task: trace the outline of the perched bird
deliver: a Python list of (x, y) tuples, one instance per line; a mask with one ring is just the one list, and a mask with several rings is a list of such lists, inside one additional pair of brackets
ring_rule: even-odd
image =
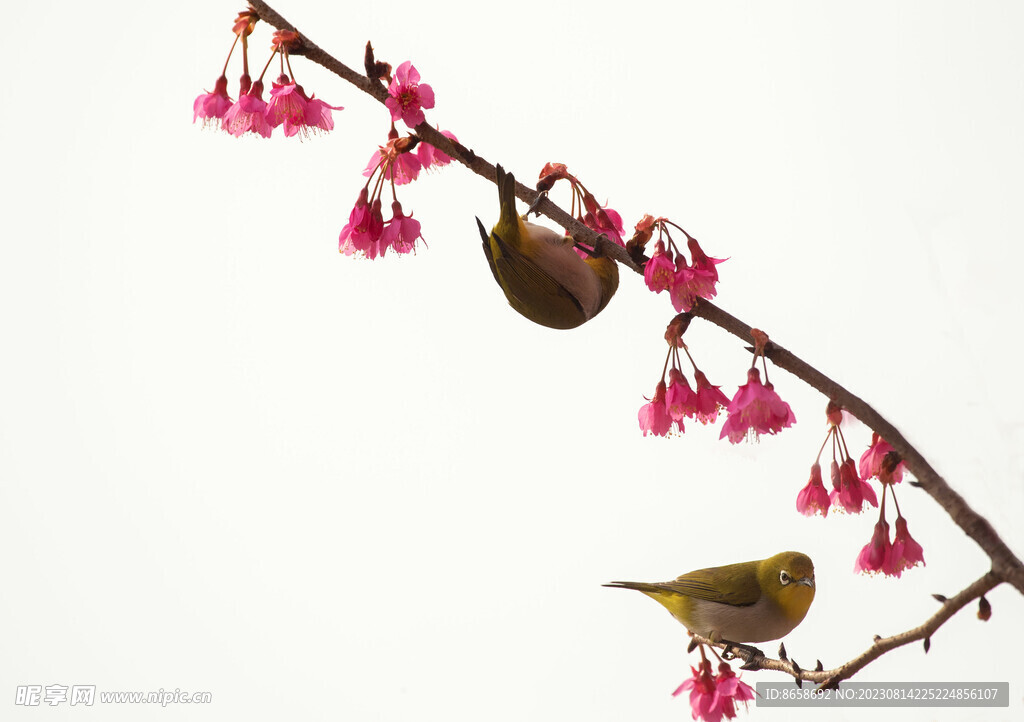
[(483, 249), (495, 279), (504, 292), (509, 304), (522, 315), (538, 324), (557, 329), (568, 329), (580, 326), (603, 310), (617, 289), (619, 280), (617, 264), (609, 258), (601, 257), (580, 258), (574, 249), (572, 239), (548, 228), (524, 221), (516, 212), (515, 197), (515, 179), (499, 165), (496, 170), (500, 204), (500, 218), (488, 235), (478, 217), (477, 222), (483, 242)]
[(786, 635), (803, 620), (815, 595), (814, 568), (810, 558), (799, 552), (784, 552), (766, 559), (692, 571), (672, 581), (660, 583), (613, 582), (603, 586), (632, 589), (643, 592), (665, 606), (672, 615), (692, 632), (712, 640), (739, 643), (758, 643), (777, 639)]

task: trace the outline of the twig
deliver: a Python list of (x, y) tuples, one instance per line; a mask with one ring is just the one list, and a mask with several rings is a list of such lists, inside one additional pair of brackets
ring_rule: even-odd
[[(944, 603), (943, 609), (917, 628), (876, 642), (868, 651), (840, 667), (829, 671), (797, 671), (791, 662), (768, 659), (760, 661), (760, 668), (794, 673), (801, 679), (837, 684), (885, 652), (915, 640), (927, 638), (957, 610), (1003, 581), (1008, 582), (1024, 595), (1024, 563), (1009, 549), (986, 519), (972, 509), (962, 497), (950, 487), (921, 454), (896, 428), (867, 403), (775, 342), (770, 342), (765, 354), (777, 365), (793, 374), (845, 408), (884, 438), (901, 456), (922, 487), (950, 516), (953, 521), (989, 555), (993, 570)], [(296, 53), (304, 55), (383, 103), (388, 93), (382, 84), (351, 69), (317, 46), (262, 0), (251, 0), (250, 4), (263, 20), (277, 28), (298, 32), (301, 44)], [(600, 236), (546, 198), (538, 200), (538, 192), (517, 182), (516, 195), (529, 204), (536, 204), (536, 210), (566, 228), (573, 236), (639, 273), (644, 271), (621, 247)], [(417, 135), (492, 183), (496, 177), (495, 167), (470, 149), (445, 137), (436, 129), (425, 122), (414, 128)], [(700, 317), (748, 342), (751, 338), (751, 327), (709, 302), (700, 299), (689, 314)]]
[[(836, 688), (841, 681), (848, 679), (883, 654), (915, 641), (930, 639), (937, 629), (957, 612), (972, 601), (982, 596), (1002, 582), (997, 574), (988, 572), (958, 593), (942, 602), (942, 608), (920, 625), (904, 632), (885, 638), (876, 638), (868, 649), (844, 664), (829, 670), (807, 670), (796, 666), (793, 660), (783, 660), (765, 657), (755, 657), (747, 661), (750, 669), (779, 671), (790, 675), (799, 680), (814, 682), (825, 688)], [(729, 645), (722, 642), (715, 642), (694, 633), (693, 637), (697, 642), (724, 649)]]

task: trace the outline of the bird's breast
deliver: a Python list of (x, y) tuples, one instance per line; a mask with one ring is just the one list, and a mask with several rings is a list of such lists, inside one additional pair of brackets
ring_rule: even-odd
[[(540, 236), (532, 232), (523, 245), (529, 244), (528, 254), (536, 265), (561, 285), (579, 301), (588, 319), (593, 317), (600, 309), (602, 297), (602, 289), (600, 279), (593, 269), (576, 253), (570, 241), (566, 241), (554, 237)], [(549, 229), (545, 229), (550, 234), (554, 233)], [(530, 226), (534, 224), (524, 224)]]
[(692, 598), (689, 598), (688, 620), (673, 611), (673, 615), (691, 631), (702, 636), (709, 637), (716, 631), (721, 638), (738, 643), (758, 643), (779, 639), (789, 633), (800, 621), (792, 619), (784, 613), (777, 603), (764, 595), (754, 604), (743, 606), (736, 606)]

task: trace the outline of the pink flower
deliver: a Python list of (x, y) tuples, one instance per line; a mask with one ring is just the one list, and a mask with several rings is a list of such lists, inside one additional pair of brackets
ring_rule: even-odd
[(675, 265), (666, 251), (664, 242), (659, 240), (656, 244), (654, 253), (644, 267), (644, 279), (649, 289), (656, 293), (667, 290), (672, 286), (675, 276)]
[(331, 110), (342, 110), (343, 106), (332, 106), (319, 99), (307, 97), (302, 87), (289, 80), (287, 75), (281, 75), (273, 85), (266, 113), (268, 121), (273, 128), (283, 123), (285, 136), (290, 137), (301, 134), (304, 139), (313, 131), (322, 130), (326, 132), (334, 128)]
[(823, 486), (822, 475), (820, 464), (816, 462), (812, 466), (809, 480), (807, 484), (798, 494), (796, 505), (797, 510), (805, 516), (811, 516), (819, 512), (823, 517), (827, 517), (830, 501), (829, 495)]
[(671, 302), (677, 312), (689, 312), (697, 298), (691, 282), (693, 278), (694, 272), (687, 264), (682, 254), (677, 254), (675, 265), (675, 274), (669, 289)]
[(711, 385), (704, 373), (698, 370), (694, 374), (697, 388), (696, 392), (695, 413), (695, 418), (704, 424), (716, 422), (720, 408), (726, 408), (729, 404), (729, 399), (720, 391), (720, 387)]
[(684, 416), (694, 416), (696, 396), (690, 387), (686, 378), (678, 368), (673, 367), (669, 374), (669, 383), (666, 395), (666, 407), (671, 418), (677, 422), (680, 433), (684, 432), (683, 421)]
[[(435, 167), (439, 167), (447, 165), (451, 162), (451, 158), (445, 153), (439, 150), (434, 146), (425, 142), (420, 142), (416, 152), (423, 170), (427, 170)], [(445, 130), (440, 133), (457, 144), (458, 140), (454, 134)]]
[(339, 234), (339, 251), (348, 255), (358, 252), (371, 259), (376, 258), (379, 251), (378, 242), (383, 232), (383, 220), (380, 208), (380, 199), (375, 199), (372, 204), (367, 203), (368, 190), (364, 187), (361, 191), (355, 206), (350, 214), (349, 221)]
[(891, 550), (891, 572), (887, 572), (899, 577), (905, 571), (919, 564), (924, 566), (923, 548), (910, 536), (905, 518), (899, 515), (895, 522), (895, 532)]
[(894, 451), (892, 446), (873, 431), (871, 444), (860, 458), (859, 474), (861, 479), (865, 480), (876, 477), (885, 482), (901, 483), (906, 464), (901, 461), (895, 467), (890, 476), (885, 470), (884, 460), (889, 453)]
[(608, 208), (598, 208), (595, 214), (588, 213), (584, 215), (584, 223), (590, 228), (598, 233), (603, 233), (607, 235), (609, 239), (621, 246), (625, 245), (622, 237), (624, 232), (621, 217), (615, 210)]
[(668, 412), (666, 404), (666, 385), (664, 381), (660, 381), (657, 386), (654, 398), (640, 409), (638, 416), (639, 424), (644, 436), (649, 432), (659, 436), (665, 436), (670, 432), (673, 420)]
[(711, 663), (705, 659), (700, 663), (699, 668), (691, 668), (692, 677), (686, 680), (673, 692), (673, 696), (677, 696), (687, 690), (691, 691), (689, 696), (693, 720), (701, 719), (707, 722), (719, 722), (723, 716), (716, 690), (715, 680), (711, 673)]
[(741, 680), (732, 670), (730, 665), (724, 661), (719, 664), (719, 673), (716, 678), (716, 692), (723, 715), (728, 719), (733, 719), (736, 715), (736, 701), (742, 701), (746, 706), (749, 701), (754, 700), (754, 691), (752, 687)]
[(833, 467), (838, 466), (839, 478), (839, 483), (836, 487), (835, 478), (835, 471), (833, 471), (833, 484), (834, 488), (830, 496), (831, 502), (848, 513), (855, 514), (861, 513), (865, 501), (876, 507), (878, 506), (877, 497), (870, 484), (861, 480), (857, 474), (855, 465), (852, 458), (848, 458), (840, 465), (833, 461)]
[(429, 109), (434, 107), (435, 100), (432, 88), (426, 84), (420, 84), (420, 75), (410, 61), (406, 61), (398, 67), (388, 89), (389, 97), (384, 101), (391, 114), (392, 121), (402, 120), (405, 124), (411, 128), (425, 121), (425, 117), (422, 109)]
[(705, 298), (709, 300), (713, 298), (717, 295), (715, 284), (717, 281), (717, 274), (713, 268), (710, 270), (692, 265), (689, 270), (690, 272), (688, 277), (689, 293), (695, 297)]
[(248, 131), (265, 137), (270, 137), (273, 128), (267, 121), (265, 116), (267, 104), (262, 99), (263, 83), (257, 80), (226, 112), (222, 121), (222, 127), (234, 136), (239, 137)]
[(227, 77), (223, 75), (215, 81), (215, 91), (199, 95), (194, 102), (194, 122), (199, 118), (203, 119), (203, 126), (206, 127), (222, 118), (232, 105), (232, 101), (227, 93)]
[(287, 76), (283, 75), (278, 78), (278, 82), (274, 82), (271, 92), (271, 99), (267, 105), (266, 112), (267, 121), (273, 128), (285, 123), (285, 136), (293, 136), (305, 122), (307, 101), (303, 96), (301, 88), (293, 82), (289, 82)]
[(331, 110), (344, 110), (343, 106), (331, 106), (320, 99), (315, 98), (314, 93), (307, 102), (303, 129), (307, 131), (311, 129), (320, 130), (327, 132), (333, 129), (334, 124)]
[(716, 295), (715, 282), (717, 275), (713, 270), (692, 266), (688, 266), (683, 255), (679, 254), (676, 258), (676, 270), (670, 290), (670, 295), (673, 305), (677, 312), (686, 312), (690, 311), (697, 299), (702, 297), (710, 300)]
[[(690, 251), (693, 262), (692, 267), (699, 271), (706, 272), (712, 281), (711, 295), (715, 295), (713, 284), (718, 282), (719, 278), (717, 270), (715, 266), (727, 260), (708, 257), (694, 238), (688, 237), (688, 247)], [(710, 298), (710, 296), (703, 296), (706, 298)]]
[(859, 484), (860, 493), (864, 500), (866, 502), (877, 508), (878, 504), (877, 497), (871, 485), (859, 478), (856, 464), (851, 457), (847, 457), (841, 467), (841, 480), (847, 480), (843, 483), (849, 483), (851, 486)]
[[(621, 246), (625, 246), (622, 236), (624, 232), (620, 215), (612, 209), (599, 206), (593, 195), (588, 192), (583, 195), (583, 201), (587, 209), (582, 219), (585, 225), (599, 234), (604, 234), (613, 242)], [(586, 259), (590, 257), (585, 251), (577, 247), (576, 252), (581, 258)]]
[(392, 204), (393, 218), (389, 221), (384, 229), (380, 239), (381, 255), (383, 256), (386, 248), (391, 247), (397, 254), (404, 254), (414, 250), (417, 239), (422, 237), (420, 233), (420, 223), (409, 216), (404, 216), (401, 205), (396, 199)]
[(770, 384), (762, 385), (759, 370), (755, 367), (748, 370), (748, 383), (740, 387), (727, 408), (728, 418), (723, 426), (720, 438), (728, 437), (731, 443), (738, 443), (745, 438), (752, 437), (755, 441), (761, 434), (774, 434), (791, 425), (796, 421), (789, 405), (781, 399)]
[(879, 572), (889, 574), (891, 570), (891, 553), (892, 547), (889, 537), (889, 524), (880, 518), (875, 526), (871, 541), (865, 545), (855, 561), (854, 573), (864, 573), (873, 574)]
[(586, 211), (583, 218), (584, 224), (598, 233), (605, 233), (609, 239), (621, 246), (625, 245), (623, 238), (624, 230), (620, 213), (606, 206), (600, 206), (593, 195), (588, 190), (582, 198)]

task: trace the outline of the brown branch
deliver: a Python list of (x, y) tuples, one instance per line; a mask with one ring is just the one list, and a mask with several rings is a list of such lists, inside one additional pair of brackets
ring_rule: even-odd
[[(800, 671), (798, 678), (833, 683), (847, 678), (885, 652), (918, 639), (926, 638), (965, 604), (1005, 580), (1024, 594), (1024, 563), (1009, 549), (986, 519), (972, 509), (962, 497), (950, 487), (921, 454), (896, 428), (862, 399), (773, 341), (766, 350), (766, 355), (777, 365), (793, 374), (845, 408), (879, 434), (899, 453), (924, 490), (948, 513), (953, 521), (989, 555), (993, 570), (945, 603), (943, 609), (918, 628), (876, 642), (868, 651), (844, 665), (828, 672)], [(295, 54), (302, 54), (365, 92), (382, 104), (387, 97), (387, 90), (381, 83), (351, 69), (320, 48), (262, 0), (251, 0), (250, 4), (263, 20), (277, 28), (296, 31), (301, 43)], [(517, 182), (516, 195), (529, 204), (536, 204), (535, 209), (564, 227), (578, 240), (585, 242), (639, 273), (643, 270), (621, 247), (600, 236), (546, 198), (539, 199), (536, 191)], [(495, 167), (470, 149), (445, 137), (425, 121), (415, 128), (415, 134), (492, 183), (496, 177)], [(703, 318), (746, 341), (751, 340), (751, 327), (709, 302), (700, 299), (689, 314)], [(760, 668), (775, 669), (793, 674), (796, 668), (791, 662), (763, 659)]]
[[(879, 434), (899, 453), (924, 490), (937, 501), (957, 525), (989, 555), (996, 573), (1024, 594), (1024, 563), (1009, 549), (986, 519), (976, 512), (945, 481), (895, 427), (863, 400), (777, 344), (772, 343), (767, 354), (775, 364), (787, 370), (845, 408)], [(383, 104), (388, 95), (383, 85), (351, 69), (317, 46), (262, 0), (251, 0), (250, 4), (263, 20), (277, 28), (295, 31), (300, 39), (299, 52), (362, 90)], [(536, 210), (563, 226), (577, 239), (593, 245), (596, 250), (642, 274), (642, 268), (633, 261), (622, 247), (603, 238), (546, 198), (537, 202), (539, 193), (517, 182), (516, 195), (529, 204), (536, 203)], [(459, 143), (454, 143), (425, 121), (415, 128), (416, 134), (487, 180), (496, 181), (495, 166)], [(750, 327), (710, 302), (699, 300), (690, 313), (713, 323), (746, 341), (751, 340)]]
[[(982, 596), (1002, 582), (998, 575), (990, 571), (952, 597), (942, 602), (942, 608), (920, 625), (904, 632), (885, 638), (876, 637), (871, 647), (844, 664), (829, 670), (804, 670), (793, 660), (754, 656), (748, 659), (744, 669), (778, 671), (791, 675), (797, 680), (814, 682), (825, 688), (837, 688), (841, 681), (848, 679), (877, 658), (890, 651), (915, 641), (928, 640), (953, 615), (972, 601)], [(724, 649), (730, 646), (722, 642), (715, 642), (694, 633), (693, 639), (700, 643)]]

